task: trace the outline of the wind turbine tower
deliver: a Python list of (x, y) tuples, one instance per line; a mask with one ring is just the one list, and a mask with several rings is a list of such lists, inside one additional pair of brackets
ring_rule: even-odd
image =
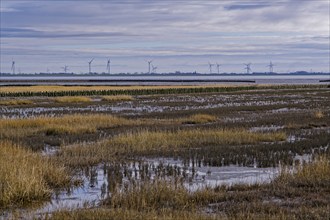
[(67, 73), (68, 67), (66, 64), (64, 67), (61, 68), (64, 70), (64, 73)]
[(272, 62), (271, 60), (269, 65), (266, 66), (269, 67), (269, 73), (273, 73), (273, 67), (275, 66)]
[(89, 73), (93, 73), (91, 71), (91, 65), (94, 59), (94, 58), (88, 62), (89, 64)]
[(209, 66), (210, 74), (212, 74), (212, 66), (214, 66), (214, 64), (212, 64), (209, 62), (208, 61)]
[(156, 73), (158, 67), (153, 65), (152, 66), (152, 73)]
[(12, 64), (11, 69), (13, 74), (15, 74), (15, 62), (16, 61), (12, 60)]
[(249, 73), (250, 75), (251, 67), (250, 69), (251, 63), (247, 63), (249, 64), (243, 64), (247, 67), (243, 68), (246, 69), (248, 75)]
[(107, 69), (109, 75), (110, 73), (110, 63), (111, 63), (110, 59), (108, 59), (107, 64)]
[(154, 60), (150, 60), (146, 62), (148, 62), (148, 72), (150, 75), (151, 71), (151, 64), (153, 61)]
[(221, 65), (217, 63), (216, 62), (217, 70), (218, 74), (220, 74), (220, 67)]

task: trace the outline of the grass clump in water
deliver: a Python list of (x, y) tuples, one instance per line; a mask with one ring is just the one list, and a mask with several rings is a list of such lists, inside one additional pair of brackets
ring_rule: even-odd
[(133, 96), (127, 95), (115, 95), (113, 96), (104, 96), (102, 97), (102, 101), (111, 101), (109, 102), (114, 101), (132, 101), (134, 100)]
[(326, 117), (325, 116), (323, 112), (319, 110), (318, 110), (314, 112), (314, 115), (313, 113), (314, 118), (319, 119)]
[(12, 205), (19, 206), (25, 205), (34, 202), (44, 201), (50, 198), (52, 192), (52, 188), (59, 188), (71, 185), (70, 184), (70, 178), (66, 172), (64, 166), (56, 164), (38, 154), (22, 148), (7, 141), (0, 141), (0, 207), (7, 207)]
[(188, 118), (183, 120), (183, 123), (186, 124), (200, 124), (214, 122), (218, 119), (214, 116), (206, 114), (195, 114), (193, 115)]
[(289, 186), (302, 187), (318, 188), (319, 187), (328, 187), (330, 190), (330, 161), (328, 156), (324, 155), (317, 158), (313, 163), (303, 165), (298, 167), (296, 171), (292, 175), (288, 170), (284, 170), (276, 180), (276, 182), (289, 185)]
[(100, 114), (92, 114), (88, 115), (79, 114), (67, 115), (60, 117), (42, 117), (19, 119), (0, 119), (0, 133), (1, 137), (6, 138), (24, 137), (25, 136), (35, 134), (39, 134), (41, 131), (47, 135), (68, 134), (72, 134), (89, 133), (96, 132), (97, 129), (104, 128), (114, 127), (122, 125), (127, 125), (136, 123), (136, 121), (130, 121), (126, 119), (110, 115)]
[(183, 209), (186, 207), (190, 207), (194, 205), (191, 200), (190, 202), (188, 190), (181, 185), (175, 185), (175, 183), (158, 180), (152, 182), (146, 181), (139, 183), (135, 183), (130, 185), (124, 190), (118, 190), (114, 192), (109, 200), (104, 203), (108, 204), (112, 208), (117, 208), (124, 207), (130, 209), (141, 211), (146, 210), (157, 210), (162, 208), (173, 209)]
[(55, 100), (55, 102), (62, 103), (77, 103), (86, 102), (90, 102), (93, 100), (89, 97), (83, 96), (65, 96), (61, 97), (57, 97), (53, 100)]
[(221, 130), (217, 129), (211, 130), (194, 129), (192, 130), (166, 131), (142, 131), (134, 133), (121, 134), (110, 139), (106, 139), (95, 143), (83, 144), (76, 144), (62, 147), (62, 150), (59, 155), (59, 160), (63, 160), (63, 163), (72, 166), (80, 166), (96, 164), (104, 161), (108, 161), (119, 156), (136, 155), (143, 155), (152, 152), (164, 153), (172, 151), (176, 151), (185, 150), (191, 148), (202, 148), (209, 145), (220, 147), (231, 145), (251, 144), (259, 142), (267, 142), (282, 141), (286, 139), (286, 134), (283, 132), (261, 133), (251, 132), (247, 130)]
[(0, 105), (10, 106), (11, 105), (27, 105), (32, 104), (34, 103), (30, 100), (22, 99), (14, 99), (10, 100), (0, 100)]
[(216, 129), (210, 130), (195, 129), (191, 130), (182, 130), (173, 132), (171, 131), (157, 131), (153, 132), (149, 131), (143, 131), (138, 133), (121, 135), (109, 141), (110, 144), (119, 148), (128, 150), (129, 151), (134, 151), (163, 150), (169, 150), (181, 148), (197, 147), (201, 147), (205, 145), (214, 145), (253, 144), (259, 142), (268, 142), (281, 141), (285, 140), (286, 136), (285, 132), (260, 133), (250, 132), (246, 130), (228, 130)]

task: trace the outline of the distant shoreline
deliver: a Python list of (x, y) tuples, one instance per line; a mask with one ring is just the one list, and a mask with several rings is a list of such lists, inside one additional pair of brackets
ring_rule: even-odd
[(300, 76), (329, 75), (330, 77), (330, 73), (317, 72), (313, 73), (312, 73), (301, 71), (302, 72), (284, 73), (254, 73), (250, 74), (242, 73), (190, 73), (136, 73), (116, 73), (112, 74), (104, 73), (52, 73), (24, 73), (18, 74), (4, 73), (0, 73), (0, 78), (1, 76), (6, 77), (23, 77), (21, 76), (32, 77), (40, 76), (45, 77), (54, 77), (58, 76), (63, 77), (76, 77), (74, 76), (81, 77), (85, 76), (87, 77), (98, 76), (102, 77), (119, 76), (133, 76), (131, 77), (137, 76), (135, 77), (144, 76)]
[(65, 85), (69, 83), (72, 84), (81, 85), (85, 84), (100, 85), (110, 83), (205, 83), (210, 82), (221, 83), (255, 83), (255, 80), (218, 80), (212, 79), (208, 80), (194, 79), (142, 79), (99, 79), (101, 80), (95, 79), (89, 79), (91, 80), (81, 79), (82, 80), (77, 79), (73, 80), (73, 79), (62, 80), (52, 79), (46, 80), (42, 79), (26, 80), (0, 80), (0, 84), (4, 86), (27, 86), (36, 85), (36, 83), (41, 84), (39, 83), (50, 85), (54, 84), (59, 85)]
[(199, 84), (221, 83), (228, 84), (236, 83), (238, 84), (242, 83), (265, 84), (311, 84), (328, 83), (330, 79), (330, 75), (324, 74), (320, 75), (312, 74), (248, 74), (138, 74), (96, 75), (91, 74), (85, 75), (63, 75), (59, 74), (55, 75), (37, 75), (0, 75), (0, 86), (17, 86), (42, 85), (150, 85), (155, 84), (153, 85)]

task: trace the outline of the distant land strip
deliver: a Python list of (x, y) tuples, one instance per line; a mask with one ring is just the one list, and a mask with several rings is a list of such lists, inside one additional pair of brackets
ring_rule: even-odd
[(145, 82), (164, 83), (200, 83), (207, 82), (240, 83), (254, 83), (257, 81), (253, 80), (230, 80), (208, 79), (69, 79), (71, 80), (63, 79), (60, 80), (56, 79), (49, 79), (45, 80), (45, 79), (22, 80), (21, 79), (17, 80), (1, 80), (0, 78), (0, 84), (5, 85), (7, 84), (12, 86), (13, 85), (33, 85), (42, 83), (45, 84), (52, 84), (56, 83), (58, 85), (70, 83), (82, 84), (89, 83), (131, 83), (136, 83), (140, 82), (141, 83)]

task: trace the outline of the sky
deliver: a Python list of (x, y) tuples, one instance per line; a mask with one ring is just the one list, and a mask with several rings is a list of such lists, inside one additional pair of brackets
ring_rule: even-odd
[[(106, 72), (107, 59), (111, 60), (111, 73), (135, 73), (148, 72), (148, 60), (153, 60), (152, 64), (156, 67), (158, 73), (181, 71), (206, 73), (210, 72), (208, 63), (220, 64), (220, 72), (245, 72), (243, 63), (251, 63), (252, 72), (268, 72), (270, 60), (275, 64), (274, 72), (310, 71), (317, 72), (330, 72), (330, 0), (185, 0), (77, 0), (73, 1), (49, 0), (38, 1), (34, 0), (20, 1), (16, 0), (0, 0), (0, 9), (1, 15), (0, 72), (11, 72), (12, 61), (15, 61), (15, 73), (63, 72), (62, 67), (68, 66), (68, 72), (85, 73), (89, 71), (88, 62), (94, 58), (91, 67), (93, 72)], [(217, 68), (213, 65), (212, 72), (217, 73)]]

